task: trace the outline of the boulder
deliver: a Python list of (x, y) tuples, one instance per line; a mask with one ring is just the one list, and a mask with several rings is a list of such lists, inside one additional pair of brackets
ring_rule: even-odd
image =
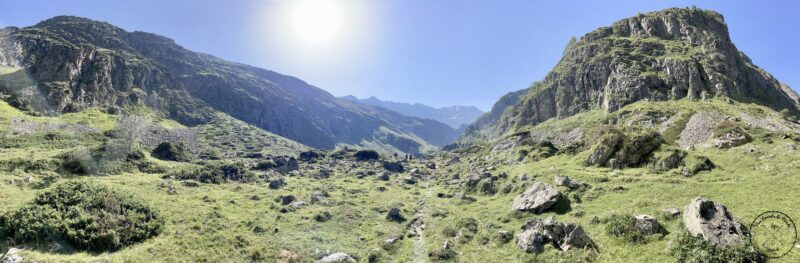
[(339, 252), (341, 253), (334, 253), (324, 257), (321, 259), (316, 261), (316, 263), (330, 263), (351, 262), (357, 262), (356, 260), (347, 254), (343, 253)]
[(677, 208), (665, 208), (661, 211), (669, 218), (677, 218), (681, 213), (679, 209)]
[(307, 151), (299, 153), (298, 159), (304, 162), (308, 162), (311, 163), (316, 162), (316, 160), (324, 157), (324, 155), (322, 152), (315, 150), (310, 150), (312, 151)]
[(314, 204), (329, 205), (329, 200), (328, 202), (327, 197), (329, 197), (329, 195), (326, 191), (322, 190), (317, 190), (311, 193), (310, 200), (311, 204)]
[(278, 254), (276, 263), (295, 263), (302, 262), (302, 257), (301, 259), (300, 255), (295, 252), (289, 250), (283, 249), (281, 249)]
[(400, 210), (397, 208), (391, 208), (387, 215), (386, 219), (390, 221), (398, 222), (398, 223), (406, 221), (405, 217), (401, 215)]
[(634, 216), (635, 220), (635, 225), (639, 232), (645, 235), (649, 235), (658, 233), (660, 226), (656, 218), (652, 216), (648, 215), (638, 215)]
[(15, 248), (11, 248), (6, 252), (5, 257), (1, 258), (0, 259), (0, 263), (21, 263), (25, 260), (19, 255), (17, 254), (22, 250)]
[(695, 198), (684, 208), (683, 222), (689, 233), (696, 236), (701, 236), (704, 240), (709, 241), (716, 245), (726, 246), (737, 245), (741, 244), (747, 240), (746, 234), (739, 223), (735, 221), (725, 206), (716, 202), (710, 200), (699, 198)]
[(376, 178), (383, 181), (387, 181), (390, 180), (390, 174), (388, 172), (384, 172), (382, 173)]
[(574, 248), (584, 248), (593, 247), (593, 242), (580, 225), (574, 224), (557, 222), (551, 217), (544, 219), (533, 219), (529, 221), (521, 228), (522, 232), (517, 235), (517, 246), (527, 253), (538, 253), (543, 251), (544, 245), (550, 244), (555, 248), (564, 251)]
[(731, 131), (721, 135), (713, 139), (711, 143), (713, 146), (721, 149), (730, 148), (746, 144), (752, 141), (752, 139), (746, 132), (736, 129), (738, 130)]
[(404, 180), (405, 183), (408, 184), (416, 184), (417, 182), (418, 181), (416, 177), (412, 176), (407, 176)]
[(552, 186), (548, 184), (537, 182), (527, 189), (524, 192), (514, 199), (511, 208), (513, 210), (532, 212), (538, 214), (543, 212), (548, 209), (557, 202), (561, 196), (561, 193)]
[(403, 165), (402, 163), (397, 161), (393, 162), (388, 161), (384, 161), (382, 164), (382, 165), (385, 170), (397, 173), (401, 173), (405, 170)]
[(280, 201), (282, 205), (286, 205), (290, 204), (296, 200), (295, 196), (291, 195), (286, 195), (288, 196), (282, 196), (280, 197)]
[(554, 181), (556, 185), (561, 186), (567, 187), (571, 189), (575, 189), (580, 187), (582, 184), (577, 181), (573, 180), (566, 176), (562, 176), (559, 175), (555, 176)]
[(285, 184), (284, 180), (282, 178), (278, 178), (280, 179), (277, 179), (270, 181), (268, 187), (271, 189), (279, 189), (286, 185)]

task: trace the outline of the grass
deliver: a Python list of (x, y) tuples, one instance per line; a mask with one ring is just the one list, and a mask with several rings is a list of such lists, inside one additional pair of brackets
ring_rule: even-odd
[[(299, 176), (285, 176), (286, 186), (280, 189), (269, 189), (263, 180), (194, 185), (163, 177), (163, 173), (123, 173), (105, 176), (74, 176), (47, 169), (25, 169), (42, 160), (45, 166), (57, 156), (71, 150), (99, 145), (102, 138), (90, 137), (70, 143), (50, 143), (41, 134), (7, 135), (6, 140), (19, 141), (20, 147), (0, 148), (0, 161), (9, 163), (0, 173), (0, 215), (17, 210), (51, 187), (51, 182), (87, 180), (120, 192), (133, 194), (133, 198), (155, 209), (165, 220), (161, 235), (114, 252), (85, 252), (68, 248), (54, 253), (49, 248), (32, 246), (21, 254), (27, 261), (60, 262), (108, 261), (113, 262), (230, 262), (273, 261), (281, 249), (298, 253), (304, 262), (311, 261), (328, 252), (344, 252), (360, 259), (377, 258), (382, 262), (408, 262), (420, 257), (427, 261), (429, 253), (440, 258), (463, 262), (644, 262), (674, 262), (678, 259), (667, 250), (670, 240), (678, 239), (683, 230), (679, 220), (659, 219), (666, 232), (663, 237), (653, 238), (642, 244), (632, 244), (607, 232), (605, 224), (592, 222), (594, 217), (607, 218), (614, 214), (647, 214), (657, 216), (663, 208), (673, 207), (681, 209), (694, 197), (701, 196), (723, 203), (741, 223), (746, 225), (765, 210), (778, 210), (800, 219), (800, 208), (794, 193), (799, 187), (800, 160), (784, 146), (795, 142), (790, 139), (755, 140), (749, 144), (729, 149), (701, 148), (690, 151), (689, 156), (707, 156), (717, 165), (716, 169), (689, 177), (682, 176), (678, 170), (659, 171), (646, 167), (617, 170), (582, 165), (588, 154), (585, 148), (574, 154), (559, 154), (536, 161), (517, 162), (517, 149), (491, 154), (490, 147), (476, 148), (474, 153), (460, 154), (461, 161), (449, 166), (441, 165), (456, 153), (435, 156), (439, 169), (427, 170), (422, 160), (406, 165), (433, 174), (426, 188), (423, 181), (413, 186), (401, 181), (408, 173), (392, 175), (392, 180), (382, 182), (371, 176), (361, 179), (356, 177), (369, 171), (381, 171), (380, 162), (357, 162), (357, 168), (339, 168), (323, 163), (313, 165), (302, 163)], [(568, 131), (579, 127), (587, 130), (616, 117), (623, 125), (627, 119), (643, 117), (653, 111), (677, 114), (713, 110), (732, 115), (761, 107), (743, 104), (732, 105), (719, 101), (705, 102), (675, 101), (631, 104), (619, 112), (608, 114), (592, 111), (561, 120), (551, 120), (532, 128)], [(581, 224), (600, 249), (560, 252), (548, 245), (542, 254), (527, 254), (516, 247), (515, 238), (521, 226), (531, 218), (551, 217), (561, 221)], [(269, 140), (271, 135), (227, 119), (218, 123), (235, 125), (202, 126), (201, 142), (220, 151), (231, 160), (237, 160), (235, 151), (268, 153), (275, 150), (290, 153), (291, 145)], [(515, 197), (534, 182), (552, 183), (555, 175), (564, 175), (589, 185), (576, 190), (558, 187), (568, 200), (541, 215), (510, 211), (510, 204)], [(455, 173), (465, 180), (476, 169), (494, 166), (489, 172), (498, 178), (495, 182), (496, 193), (467, 193), (475, 202), (436, 197), (438, 193), (455, 195), (466, 190), (463, 186), (448, 183)], [(326, 189), (331, 205), (312, 204), (293, 209), (274, 201), (287, 194), (309, 203), (312, 191)], [(425, 223), (424, 241), (419, 248), (415, 237), (406, 237), (392, 245), (386, 245), (385, 240), (407, 234), (407, 225), (419, 210)], [(61, 121), (54, 117), (32, 117), (0, 105), (0, 122), (19, 117), (42, 121)], [(107, 124), (112, 117), (90, 113), (73, 115), (72, 123)], [(196, 164), (156, 160), (145, 151), (145, 159), (172, 171), (200, 167)], [(386, 220), (389, 208), (398, 208), (408, 221), (402, 224)], [(334, 174), (328, 179), (313, 179), (315, 171), (331, 168)], [(800, 253), (796, 250), (785, 257), (770, 262), (799, 262)], [(315, 220), (316, 215), (331, 215), (324, 223)], [(270, 172), (254, 171), (259, 176), (275, 178)], [(780, 116), (767, 109), (763, 116)], [(524, 172), (530, 179), (525, 182), (519, 178)], [(26, 176), (33, 178), (33, 183), (23, 183)], [(451, 248), (441, 249), (446, 240)], [(12, 244), (0, 243), (2, 248)]]

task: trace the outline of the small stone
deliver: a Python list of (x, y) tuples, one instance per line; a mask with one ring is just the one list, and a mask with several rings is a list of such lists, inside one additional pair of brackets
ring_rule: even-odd
[(398, 223), (406, 221), (405, 217), (402, 216), (399, 209), (397, 208), (391, 208), (387, 215), (386, 219), (390, 221), (398, 222)]
[(356, 260), (347, 254), (343, 253), (334, 253), (324, 257), (321, 259), (316, 261), (316, 263), (331, 263), (350, 262), (357, 262)]
[(636, 226), (643, 235), (649, 235), (658, 233), (660, 226), (656, 218), (652, 216), (648, 215), (638, 215), (634, 217), (636, 221)]

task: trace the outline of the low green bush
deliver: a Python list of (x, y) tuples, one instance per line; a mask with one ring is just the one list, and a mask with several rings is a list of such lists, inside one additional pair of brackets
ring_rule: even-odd
[(158, 235), (161, 231), (164, 223), (162, 218), (152, 209), (144, 204), (105, 187), (77, 181), (60, 184), (37, 196), (34, 201), (7, 215), (4, 221), (7, 236), (19, 242), (65, 241), (77, 249), (99, 252), (104, 251), (113, 251)]
[(678, 262), (697, 263), (713, 263), (736, 262), (766, 262), (767, 258), (761, 253), (749, 242), (745, 242), (745, 244), (737, 246), (717, 246), (710, 242), (706, 241), (701, 237), (689, 234), (688, 231), (683, 230), (670, 242), (669, 251), (670, 255), (675, 256)]
[(613, 214), (607, 220), (605, 225), (605, 229), (606, 233), (612, 236), (620, 238), (630, 243), (635, 244), (645, 243), (645, 238), (643, 234), (637, 229), (636, 225), (636, 221), (634, 217), (629, 215)]
[(188, 145), (182, 142), (176, 143), (167, 142), (163, 142), (156, 147), (152, 152), (152, 156), (159, 159), (163, 160), (183, 162), (187, 162), (193, 160), (192, 155), (189, 149)]
[(205, 183), (210, 183), (217, 184), (229, 182), (241, 182), (243, 183), (254, 182), (257, 178), (253, 172), (249, 171), (246, 165), (242, 163), (220, 162), (207, 162), (201, 168), (179, 170), (168, 174), (163, 177), (168, 178), (172, 178), (180, 180), (193, 180)]

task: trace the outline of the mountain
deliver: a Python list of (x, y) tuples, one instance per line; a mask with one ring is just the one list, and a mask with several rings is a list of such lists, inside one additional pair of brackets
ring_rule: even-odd
[(743, 103), (753, 103), (766, 106), (777, 111), (783, 110), (795, 115), (800, 114), (799, 97), (793, 90), (756, 65), (732, 43), (722, 15), (709, 10), (672, 8), (661, 11), (643, 14), (615, 22), (612, 26), (600, 28), (585, 35), (565, 51), (565, 55), (546, 77), (521, 93), (517, 92), (497, 103), (489, 115), (469, 127), (462, 141), (482, 136), (494, 136), (536, 125), (552, 118), (562, 119), (583, 112), (594, 110), (612, 112), (639, 101), (698, 100), (720, 98)]
[(367, 145), (391, 152), (399, 151), (417, 153), (429, 151), (454, 140), (458, 135), (446, 125), (340, 99), (297, 78), (187, 50), (168, 38), (146, 32), (128, 32), (110, 24), (77, 17), (59, 16), (25, 28), (10, 27), (0, 30), (0, 64), (6, 72), (18, 72), (16, 81), (7, 81), (0, 89), (11, 97), (7, 100), (16, 107), (48, 115), (76, 112), (95, 107), (104, 108), (111, 112), (119, 112), (132, 105), (144, 104), (185, 125), (197, 125), (208, 123), (218, 111), (279, 135), (316, 148), (331, 149), (339, 145)]
[(373, 96), (365, 99), (360, 99), (351, 95), (340, 97), (350, 101), (385, 108), (408, 116), (435, 120), (447, 124), (456, 129), (460, 129), (463, 125), (467, 125), (471, 123), (484, 113), (475, 106), (458, 106), (458, 105), (439, 108), (436, 108), (419, 103), (412, 104), (381, 100)]

